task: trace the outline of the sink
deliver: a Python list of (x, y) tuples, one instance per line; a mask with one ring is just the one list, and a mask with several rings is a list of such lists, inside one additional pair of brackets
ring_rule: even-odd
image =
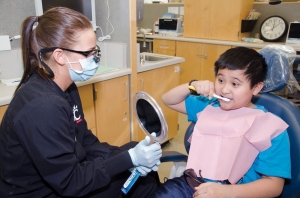
[(145, 61), (158, 61), (170, 59), (169, 57), (155, 56), (149, 55), (145, 55), (144, 58)]
[[(137, 53), (137, 57), (138, 66), (137, 70), (138, 72), (142, 72), (159, 68), (184, 62), (184, 59), (180, 57), (171, 56), (159, 54), (143, 52), (144, 53)], [(178, 70), (174, 71), (177, 72), (177, 71)], [(180, 66), (175, 66), (178, 67)]]
[(161, 61), (169, 59), (172, 59), (169, 57), (159, 56), (155, 55), (143, 54), (141, 56), (141, 60), (142, 60), (146, 62)]

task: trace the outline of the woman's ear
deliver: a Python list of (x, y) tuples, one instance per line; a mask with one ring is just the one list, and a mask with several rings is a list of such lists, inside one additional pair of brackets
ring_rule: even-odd
[(57, 49), (53, 51), (53, 58), (55, 62), (62, 66), (63, 65), (65, 65), (66, 60), (65, 56), (64, 51), (60, 49)]
[(264, 83), (263, 82), (259, 82), (259, 83), (255, 85), (253, 89), (255, 89), (253, 91), (253, 95), (257, 95), (261, 90), (264, 86)]

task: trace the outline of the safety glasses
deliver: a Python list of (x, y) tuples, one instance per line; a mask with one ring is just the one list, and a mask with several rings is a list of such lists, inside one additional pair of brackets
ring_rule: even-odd
[(41, 61), (42, 59), (42, 58), (41, 54), (44, 53), (51, 52), (57, 49), (61, 49), (67, 51), (81, 54), (85, 56), (86, 57), (92, 56), (93, 54), (93, 58), (96, 63), (98, 63), (100, 60), (101, 55), (100, 53), (101, 51), (99, 46), (97, 44), (95, 48), (95, 49), (90, 50), (86, 51), (80, 51), (64, 48), (58, 47), (44, 48), (39, 51), (39, 57)]
[(192, 189), (193, 189), (203, 183), (205, 183), (204, 179), (202, 179), (201, 172), (201, 170), (199, 170), (199, 174), (200, 178), (199, 180), (198, 178), (194, 170), (194, 169), (190, 168), (192, 169), (188, 169), (184, 171), (184, 176), (186, 180), (186, 181)]
[(86, 57), (88, 57), (92, 55), (94, 56), (93, 58), (96, 63), (98, 63), (100, 60), (101, 55), (100, 53), (101, 51), (99, 46), (97, 44), (95, 48), (95, 49), (90, 50), (86, 51), (80, 51), (63, 48), (59, 48), (66, 51), (67, 51), (81, 54), (85, 56)]

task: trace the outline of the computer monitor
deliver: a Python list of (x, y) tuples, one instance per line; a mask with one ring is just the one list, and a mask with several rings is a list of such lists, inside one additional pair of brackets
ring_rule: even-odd
[(95, 0), (35, 0), (36, 15), (38, 16), (42, 15), (45, 11), (53, 7), (57, 7), (60, 6), (69, 8), (77, 11), (81, 13), (87, 17), (90, 20), (94, 30), (96, 30), (96, 23), (95, 4)]
[(299, 45), (300, 47), (300, 22), (290, 22), (288, 31), (286, 40), (286, 44), (297, 45)]

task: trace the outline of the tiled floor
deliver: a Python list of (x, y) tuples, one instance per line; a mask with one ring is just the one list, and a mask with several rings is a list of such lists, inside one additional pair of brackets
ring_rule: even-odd
[[(186, 154), (186, 153), (183, 142), (185, 132), (189, 125), (189, 122), (187, 122), (187, 116), (184, 114), (179, 113), (178, 120), (179, 125), (179, 129), (178, 133), (175, 137), (170, 140), (170, 143), (163, 147), (163, 151), (177, 151)], [(173, 165), (173, 163), (169, 162), (165, 163), (162, 163), (159, 167), (158, 173), (160, 178), (161, 182), (163, 182), (165, 177), (167, 177), (168, 179), (170, 172), (171, 168)]]

